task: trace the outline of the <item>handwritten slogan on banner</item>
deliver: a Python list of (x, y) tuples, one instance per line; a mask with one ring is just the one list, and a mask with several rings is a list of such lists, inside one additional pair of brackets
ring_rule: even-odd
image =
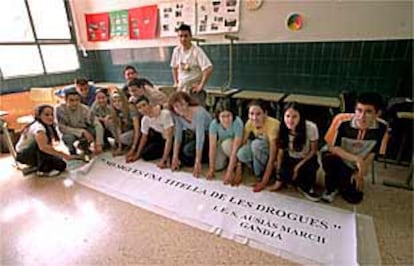
[(125, 164), (122, 158), (112, 158), (108, 156), (102, 156), (95, 159), (94, 163), (85, 166), (75, 173), (75, 179), (79, 182), (110, 195), (127, 201), (144, 208), (163, 210), (161, 214), (171, 218), (179, 220), (200, 228), (200, 225), (208, 225), (208, 230), (230, 235), (242, 242), (273, 252), (278, 255), (288, 254), (289, 258), (295, 258), (299, 261), (334, 264), (352, 265), (357, 264), (357, 243), (355, 217), (353, 213), (339, 209), (327, 207), (307, 201), (269, 192), (253, 193), (249, 187), (234, 187), (224, 186), (221, 181), (209, 181), (192, 177), (191, 174), (166, 170), (161, 170), (151, 163), (139, 162), (132, 164)]

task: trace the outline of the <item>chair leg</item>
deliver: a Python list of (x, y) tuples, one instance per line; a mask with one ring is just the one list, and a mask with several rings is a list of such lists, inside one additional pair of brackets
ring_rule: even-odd
[(14, 148), (13, 142), (11, 138), (10, 133), (7, 126), (7, 122), (4, 122), (6, 121), (0, 119), (0, 126), (2, 130), (3, 134), (4, 135), (7, 146), (8, 149), (10, 153), (13, 157), (15, 160), (16, 158), (16, 152)]
[(372, 160), (371, 171), (372, 184), (375, 184), (375, 160)]

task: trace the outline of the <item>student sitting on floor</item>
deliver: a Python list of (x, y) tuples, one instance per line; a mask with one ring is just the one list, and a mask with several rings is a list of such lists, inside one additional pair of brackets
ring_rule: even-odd
[(131, 102), (135, 103), (138, 98), (142, 96), (145, 96), (149, 101), (151, 105), (167, 105), (167, 95), (162, 92), (151, 86), (147, 85), (145, 80), (143, 79), (134, 79), (128, 82), (128, 90), (130, 95), (129, 100)]
[(136, 109), (135, 105), (128, 103), (126, 97), (121, 90), (117, 90), (112, 94), (111, 99), (111, 119), (113, 123), (113, 131), (112, 133), (115, 137), (117, 147), (112, 154), (115, 156), (122, 154), (123, 145), (129, 147), (129, 151), (126, 155), (126, 162), (132, 162), (138, 143), (140, 135), (140, 129), (138, 113)]
[(278, 135), (280, 123), (278, 120), (267, 115), (268, 108), (262, 100), (252, 100), (248, 106), (248, 115), (249, 119), (245, 125), (243, 137), (243, 146), (238, 150), (237, 155), (238, 161), (235, 174), (234, 183), (239, 184), (242, 180), (242, 163), (253, 169), (254, 174), (260, 181), (254, 187), (253, 191), (258, 192), (264, 189), (268, 184), (273, 171), (277, 151), (276, 140)]
[(67, 90), (65, 93), (65, 102), (56, 107), (56, 115), (59, 129), (62, 134), (62, 140), (68, 148), (71, 155), (77, 154), (74, 144), (76, 140), (80, 141), (78, 147), (84, 154), (89, 156), (91, 152), (89, 148), (90, 144), (94, 143), (94, 153), (98, 154), (102, 152), (103, 134), (103, 129), (101, 124), (96, 119), (92, 121), (89, 120), (89, 110), (87, 106), (80, 103), (80, 94), (75, 90)]
[(37, 176), (47, 176), (49, 177), (56, 176), (66, 169), (66, 163), (61, 159), (70, 160), (73, 158), (72, 156), (56, 150), (52, 145), (53, 141), (58, 141), (59, 139), (54, 123), (54, 116), (53, 107), (49, 105), (41, 105), (35, 108), (35, 120), (23, 128), (22, 134), (16, 146), (16, 150), (17, 154), (16, 159), (18, 162), (32, 166), (37, 168)]
[(363, 191), (364, 177), (374, 158), (375, 154), (385, 154), (388, 137), (388, 127), (385, 121), (379, 118), (381, 108), (383, 103), (381, 95), (374, 93), (363, 93), (358, 98), (356, 104), (354, 113), (348, 113), (338, 114), (332, 122), (325, 136), (325, 140), (328, 146), (323, 149), (322, 158), (322, 165), (325, 172), (325, 183), (326, 189), (322, 196), (323, 201), (332, 202), (335, 196), (339, 191), (344, 199), (348, 202), (356, 204), (363, 200)]
[(292, 182), (303, 195), (308, 199), (312, 201), (319, 201), (320, 197), (315, 193), (313, 189), (316, 179), (316, 175), (319, 165), (317, 160), (318, 140), (319, 138), (318, 129), (315, 123), (304, 119), (304, 114), (300, 105), (294, 102), (287, 104), (284, 110), (283, 121), (281, 122), (278, 140), (278, 153), (277, 160), (276, 183), (269, 189), (274, 191), (279, 190), (285, 183)]
[(149, 104), (149, 100), (144, 96), (137, 99), (136, 104), (138, 111), (141, 115), (141, 136), (137, 152), (132, 160), (135, 161), (142, 157), (145, 161), (161, 158), (157, 165), (159, 168), (166, 168), (169, 163), (170, 154), (172, 147), (174, 132), (174, 124), (172, 116), (168, 109), (163, 109), (162, 106), (158, 105), (153, 106)]
[(193, 98), (188, 94), (184, 92), (174, 92), (169, 99), (169, 107), (174, 115), (175, 127), (175, 139), (171, 169), (178, 170), (181, 164), (181, 163), (186, 166), (193, 166), (193, 176), (198, 177), (201, 175), (202, 162), (207, 162), (208, 158), (208, 131), (211, 120), (211, 116), (205, 108), (199, 105), (198, 101)]
[(111, 110), (110, 105), (108, 101), (108, 90), (103, 88), (97, 88), (94, 102), (91, 107), (89, 111), (89, 120), (93, 122), (96, 118), (100, 122), (103, 128), (104, 132), (104, 138), (103, 140), (105, 149), (110, 147), (108, 137), (113, 137), (112, 134), (113, 129), (112, 128), (113, 124), (111, 120)]
[(237, 151), (241, 144), (243, 132), (243, 121), (237, 116), (235, 116), (230, 105), (230, 99), (222, 99), (217, 104), (215, 110), (215, 119), (210, 123), (209, 130), (209, 170), (207, 174), (207, 179), (212, 179), (214, 176), (214, 172), (222, 170), (227, 167), (224, 179), (224, 184), (230, 184), (232, 181), (234, 176), (234, 172), (237, 160)]

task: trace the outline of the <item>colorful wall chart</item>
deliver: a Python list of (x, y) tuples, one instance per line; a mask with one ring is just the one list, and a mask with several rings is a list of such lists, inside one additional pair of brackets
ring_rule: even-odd
[(93, 42), (101, 41), (105, 41), (109, 40), (109, 14), (107, 13), (98, 13), (94, 14), (85, 14), (87, 33), (88, 41)]
[(186, 24), (191, 26), (193, 33), (196, 31), (195, 26), (196, 19), (195, 16), (195, 4), (194, 0), (190, 1), (189, 0), (185, 1), (179, 1), (172, 3), (159, 3), (160, 19), (160, 37), (172, 37), (177, 35), (175, 31), (182, 23)]
[(222, 33), (231, 32), (236, 32), (239, 30), (240, 18), (240, 0), (202, 0), (198, 2), (197, 9), (197, 33), (200, 34)]
[(128, 10), (120, 10), (116, 11), (112, 11), (109, 13), (110, 23), (110, 38), (113, 39), (128, 39), (129, 35), (128, 18)]
[(129, 33), (130, 39), (148, 39), (155, 38), (158, 19), (158, 12), (157, 5), (150, 5), (152, 6), (147, 6), (131, 9), (128, 10), (129, 26)]

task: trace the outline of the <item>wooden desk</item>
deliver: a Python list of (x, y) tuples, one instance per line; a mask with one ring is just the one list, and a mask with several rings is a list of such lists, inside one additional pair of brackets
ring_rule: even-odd
[(212, 109), (214, 108), (217, 98), (222, 98), (229, 97), (238, 92), (240, 89), (235, 88), (231, 88), (227, 89), (218, 87), (213, 87), (215, 88), (209, 88), (205, 89), (207, 93), (206, 104), (208, 106), (209, 106), (211, 112), (215, 111), (213, 110)]
[(240, 91), (240, 89), (234, 88), (230, 89), (214, 88), (209, 88), (205, 90), (209, 96), (216, 97), (224, 97), (231, 96), (236, 93)]
[[(398, 188), (402, 188), (410, 190), (414, 190), (413, 177), (413, 168), (414, 154), (411, 149), (412, 156), (409, 165), (409, 172), (404, 183), (394, 181), (390, 180), (384, 180), (383, 184), (387, 186), (397, 187)], [(410, 147), (409, 146), (407, 142), (407, 141), (409, 137), (413, 137), (406, 131), (405, 130), (402, 136), (401, 144), (397, 155), (397, 162), (400, 162), (403, 152), (404, 148)], [(414, 120), (414, 112), (397, 112), (397, 116), (399, 119), (403, 119)]]
[(250, 100), (257, 99), (262, 99), (267, 101), (278, 102), (286, 95), (285, 93), (273, 92), (254, 91), (248, 90), (243, 90), (233, 95), (233, 98), (240, 99)]
[(242, 116), (242, 110), (243, 106), (241, 102), (243, 100), (256, 100), (260, 99), (262, 100), (271, 102), (276, 103), (275, 110), (276, 108), (276, 112), (275, 116), (279, 119), (281, 107), (280, 104), (285, 96), (287, 95), (285, 93), (275, 92), (254, 91), (248, 90), (243, 90), (231, 96), (239, 101), (238, 106), (238, 113), (241, 118)]
[(122, 89), (125, 84), (124, 83), (114, 82), (100, 82), (92, 84), (93, 86), (98, 87), (107, 88), (111, 87), (115, 87), (121, 89)]
[(401, 119), (409, 119), (414, 120), (414, 112), (397, 112), (397, 117)]
[(340, 101), (338, 97), (313, 96), (309, 95), (295, 94), (291, 94), (285, 98), (283, 102), (293, 102), (291, 101), (297, 102), (301, 104), (308, 105), (319, 106), (331, 108), (339, 108), (340, 106)]

